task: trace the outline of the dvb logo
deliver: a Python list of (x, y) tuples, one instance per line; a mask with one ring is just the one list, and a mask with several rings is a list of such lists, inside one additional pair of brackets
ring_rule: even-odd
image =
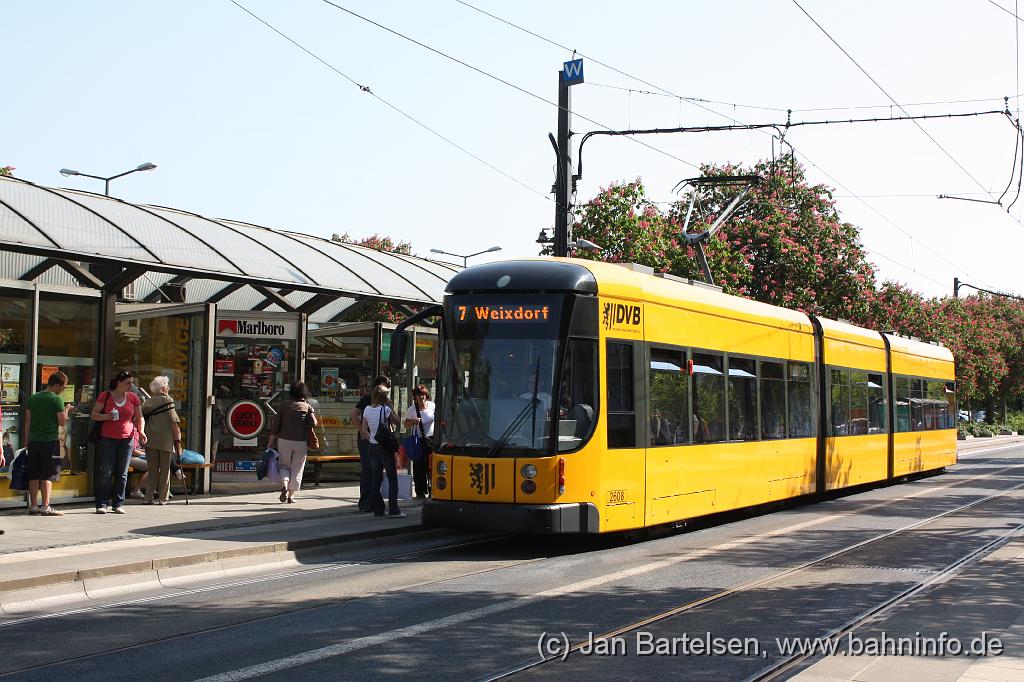
[(609, 303), (604, 303), (602, 314), (602, 319), (605, 329), (610, 329), (616, 326), (626, 325), (635, 326), (639, 326), (641, 322), (641, 313), (640, 306), (636, 305), (632, 305)]

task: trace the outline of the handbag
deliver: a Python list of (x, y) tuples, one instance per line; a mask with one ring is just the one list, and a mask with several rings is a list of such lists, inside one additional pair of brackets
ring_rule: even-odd
[[(429, 447), (423, 426), (422, 421), (417, 423), (417, 428), (411, 435), (404, 439), (402, 446), (409, 460), (416, 462), (423, 460), (425, 456), (429, 451)], [(418, 418), (421, 419), (420, 410), (414, 401), (414, 406)]]
[[(322, 447), (320, 441), (315, 431), (315, 427), (312, 425), (307, 425), (307, 448), (310, 450), (318, 450)], [(308, 422), (313, 413), (312, 408), (307, 409), (306, 421)]]
[(26, 491), (29, 489), (27, 468), (28, 452), (27, 448), (20, 449), (10, 464), (10, 482), (9, 486), (12, 491)]
[(377, 444), (388, 453), (393, 454), (399, 450), (400, 445), (397, 437), (391, 428), (390, 421), (384, 415), (384, 407), (382, 405), (380, 413), (380, 421), (374, 436)]
[[(92, 444), (98, 446), (101, 440), (102, 434), (102, 426), (103, 422), (99, 421), (93, 421), (91, 425), (87, 440)], [(105, 390), (98, 399), (103, 401), (105, 406), (107, 393)]]

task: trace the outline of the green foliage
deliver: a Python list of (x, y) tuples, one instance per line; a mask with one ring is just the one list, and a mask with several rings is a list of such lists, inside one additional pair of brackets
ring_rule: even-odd
[[(761, 162), (750, 168), (735, 166), (704, 166), (702, 174), (709, 177), (757, 174), (766, 179), (753, 189), (743, 205), (705, 247), (713, 278), (726, 292), (830, 317), (866, 317), (868, 294), (874, 286), (874, 269), (866, 260), (856, 227), (841, 221), (827, 186), (807, 184), (802, 167), (786, 158), (781, 163)], [(573, 236), (588, 239), (602, 248), (600, 255), (580, 254), (581, 258), (597, 258), (611, 262), (634, 262), (681, 277), (703, 280), (692, 246), (687, 245), (681, 234), (691, 195), (685, 195), (664, 213), (645, 199), (643, 185), (638, 180), (606, 187), (584, 207)], [(705, 191), (695, 204), (689, 231), (696, 234), (707, 230), (740, 190), (734, 186)]]
[[(375, 234), (359, 239), (353, 238), (347, 233), (332, 235), (331, 240), (336, 242), (356, 245), (381, 251), (396, 253), (406, 255), (413, 255), (411, 243), (394, 241), (391, 237)], [(375, 301), (359, 308), (359, 312), (350, 317), (345, 321), (379, 321), (395, 323), (402, 321), (408, 316), (387, 301)]]
[(13, 176), (13, 172), (15, 169), (15, 167), (7, 165), (7, 166), (0, 167), (0, 176)]
[[(803, 168), (788, 157), (775, 164), (766, 160), (751, 167), (707, 165), (701, 169), (704, 176), (760, 175), (763, 179), (720, 232), (705, 247), (713, 279), (729, 293), (834, 319), (847, 319), (862, 326), (942, 342), (955, 356), (960, 401), (987, 401), (1001, 395), (1015, 401), (1024, 396), (1024, 302), (986, 295), (927, 299), (899, 282), (876, 282), (874, 267), (868, 262), (856, 227), (842, 220), (827, 186), (808, 184)], [(681, 236), (690, 197), (689, 193), (663, 211), (647, 199), (640, 179), (602, 188), (596, 197), (583, 205), (573, 235), (593, 242), (603, 249), (599, 254), (579, 253), (578, 258), (637, 263), (681, 277), (704, 280), (693, 250)], [(695, 205), (689, 230), (696, 234), (709, 228), (739, 191), (735, 186), (705, 191)]]

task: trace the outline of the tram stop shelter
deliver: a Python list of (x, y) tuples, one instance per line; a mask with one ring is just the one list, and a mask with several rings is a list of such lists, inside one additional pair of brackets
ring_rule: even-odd
[[(314, 385), (349, 401), (370, 381), (390, 337), (383, 322), (345, 326), (384, 302), (400, 316), (441, 300), (447, 282), (460, 268), (449, 264), (232, 220), (211, 219), (182, 209), (136, 204), (84, 191), (46, 187), (15, 178), (0, 177), (0, 398), (4, 448), (9, 454), (25, 444), (21, 428), (26, 397), (43, 388), (50, 374), (60, 369), (70, 377), (63, 399), (72, 405), (71, 418), (61, 436), (64, 477), (55, 487), (55, 500), (91, 496), (92, 452), (87, 443), (90, 407), (117, 367), (134, 369), (144, 389), (155, 375), (168, 375), (181, 418), (185, 447), (201, 453), (212, 464), (219, 448), (250, 454), (245, 464), (258, 458), (257, 449), (278, 401), (291, 383), (307, 379), (307, 348), (312, 333), (318, 355)], [(336, 352), (338, 363), (322, 350), (327, 338), (340, 349), (339, 337), (368, 340), (369, 349)], [(5, 485), (0, 485), (0, 505), (14, 502)], [(424, 329), (420, 347), (431, 347), (430, 329)], [(410, 350), (410, 363), (431, 364), (417, 357), (415, 344)], [(354, 365), (345, 359), (365, 357), (376, 360)], [(347, 381), (333, 369), (351, 366)], [(405, 379), (416, 379), (416, 370), (403, 373)]]

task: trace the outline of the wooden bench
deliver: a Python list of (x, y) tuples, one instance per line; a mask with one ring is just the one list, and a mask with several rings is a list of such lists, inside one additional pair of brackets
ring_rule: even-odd
[(359, 462), (361, 457), (357, 454), (351, 454), (349, 455), (313, 455), (307, 456), (307, 463), (313, 463), (313, 482), (314, 486), (319, 486), (324, 462)]
[[(195, 479), (198, 471), (215, 468), (213, 463), (203, 463), (201, 464), (181, 464), (179, 465), (183, 473), (189, 471), (193, 472), (192, 479), (190, 484), (185, 480), (182, 481), (184, 485), (189, 485), (189, 489), (194, 496), (196, 494)], [(131, 490), (130, 479), (131, 474), (136, 473), (134, 467), (129, 466), (128, 470), (129, 478), (129, 490)], [(209, 488), (205, 493), (212, 494), (212, 475)], [(172, 475), (172, 484), (174, 479)], [(355, 457), (358, 461), (358, 456)]]
[[(196, 478), (199, 471), (208, 469), (213, 470), (215, 465), (212, 463), (203, 463), (201, 464), (180, 464), (183, 474), (189, 471), (193, 472), (192, 480), (190, 488), (192, 494), (196, 494), (195, 489)], [(206, 494), (212, 494), (212, 484), (213, 478), (211, 474), (209, 489), (205, 490)], [(183, 486), (185, 483), (183, 480)]]

